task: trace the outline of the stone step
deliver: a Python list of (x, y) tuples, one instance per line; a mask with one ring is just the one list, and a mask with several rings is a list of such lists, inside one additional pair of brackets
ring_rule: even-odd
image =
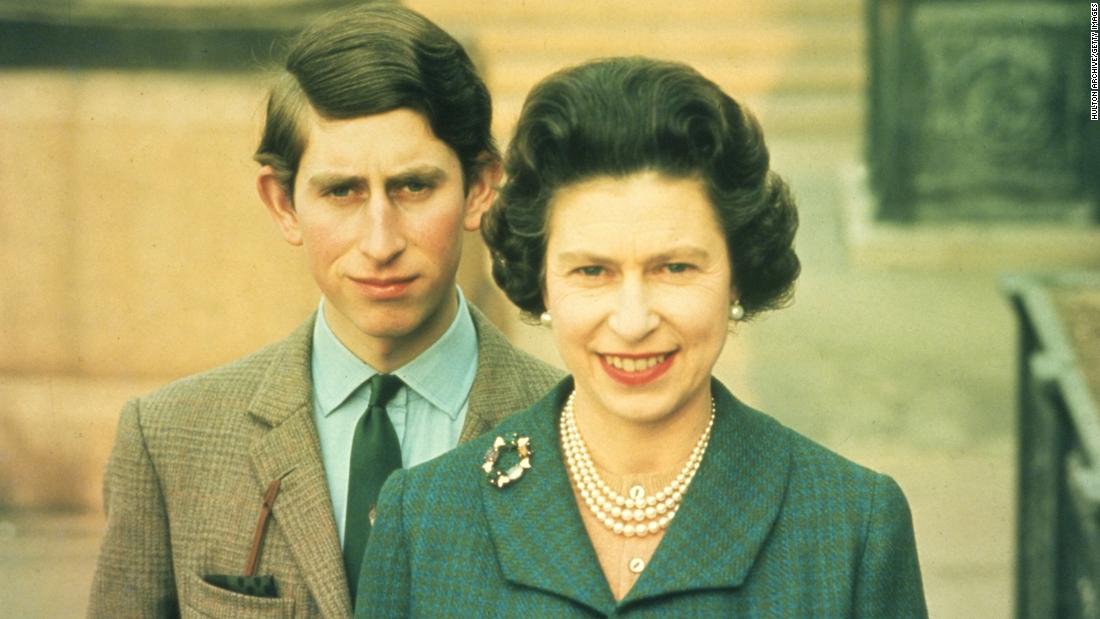
[[(844, 137), (858, 139), (863, 135), (865, 101), (860, 91), (805, 95), (757, 94), (737, 98), (757, 116), (763, 126), (767, 139), (803, 139), (807, 137)], [(494, 134), (502, 147), (506, 146), (512, 134), (525, 97), (518, 95), (494, 97)]]
[[(863, 63), (842, 58), (822, 57), (793, 59), (774, 56), (757, 56), (739, 59), (697, 58), (685, 55), (674, 59), (685, 61), (736, 98), (763, 93), (832, 93), (861, 91), (865, 82), (865, 68)], [(556, 58), (547, 58), (539, 56), (495, 56), (485, 71), (487, 82), (494, 96), (524, 95), (539, 81), (552, 72), (584, 60), (584, 58), (567, 58), (562, 55)]]
[(492, 59), (540, 55), (546, 58), (581, 58), (637, 54), (661, 57), (728, 58), (777, 56), (788, 57), (799, 54), (828, 55), (832, 57), (860, 60), (864, 52), (864, 34), (861, 22), (846, 20), (825, 20), (801, 26), (786, 24), (757, 26), (712, 24), (689, 27), (679, 25), (668, 27), (656, 24), (648, 28), (617, 27), (613, 26), (520, 24), (506, 28), (485, 28), (478, 34), (474, 44), (479, 54)]
[(407, 4), (428, 16), (472, 46), (497, 104), (493, 131), (503, 143), (509, 137), (526, 93), (540, 80), (556, 70), (598, 57), (638, 54), (681, 61), (691, 65), (735, 97), (749, 103), (771, 132), (793, 135), (862, 135), (866, 75), (863, 3), (859, 0), (680, 0), (676, 2), (635, 0), (527, 0), (521, 2), (426, 0), (409, 0)]
[(603, 0), (526, 0), (522, 2), (502, 2), (498, 0), (468, 0), (464, 2), (449, 0), (410, 0), (405, 4), (419, 11), (446, 28), (464, 27), (478, 29), (509, 22), (586, 24), (597, 22), (620, 25), (653, 22), (665, 24), (674, 21), (700, 21), (704, 23), (714, 23), (720, 20), (743, 20), (810, 21), (823, 18), (844, 18), (860, 22), (863, 16), (863, 3), (859, 0), (739, 0), (735, 2), (724, 0), (679, 0), (675, 1)]

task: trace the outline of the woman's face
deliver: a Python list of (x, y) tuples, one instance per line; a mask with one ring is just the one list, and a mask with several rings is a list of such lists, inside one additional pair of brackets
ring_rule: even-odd
[(561, 188), (551, 201), (546, 260), (545, 298), (558, 350), (576, 382), (578, 409), (609, 415), (633, 423), (658, 423), (686, 410), (709, 410), (709, 376), (725, 342), (732, 295), (729, 253), (719, 222), (701, 180), (666, 177), (652, 171), (619, 178), (602, 177)]

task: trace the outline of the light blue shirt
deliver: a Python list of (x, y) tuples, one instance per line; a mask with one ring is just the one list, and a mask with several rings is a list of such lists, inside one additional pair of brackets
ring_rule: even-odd
[[(401, 446), (403, 466), (408, 468), (447, 452), (457, 445), (467, 411), (469, 393), (476, 375), (478, 353), (476, 331), (464, 297), (458, 289), (459, 307), (455, 318), (445, 333), (430, 347), (413, 360), (392, 373), (405, 383), (386, 407)], [(369, 378), (378, 372), (354, 355), (332, 332), (325, 319), (325, 304), (323, 299), (314, 326), (311, 368), (313, 387), (313, 415), (320, 439), (322, 459), (341, 544), (344, 539), (348, 478), (354, 429), (360, 417), (366, 412), (370, 395)]]

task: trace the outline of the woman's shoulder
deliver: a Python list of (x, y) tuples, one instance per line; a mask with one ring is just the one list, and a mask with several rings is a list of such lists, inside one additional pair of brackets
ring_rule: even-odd
[(788, 499), (810, 497), (816, 501), (824, 500), (840, 504), (853, 500), (860, 503), (873, 499), (876, 494), (894, 503), (899, 498), (904, 503), (904, 496), (896, 482), (888, 475), (856, 462), (826, 446), (788, 427), (773, 417), (733, 398), (743, 423), (756, 427), (755, 434), (784, 448), (788, 470)]
[(912, 531), (912, 517), (908, 502), (901, 488), (890, 476), (858, 463), (787, 427), (775, 419), (746, 405), (739, 403), (740, 422), (755, 427), (752, 438), (772, 443), (770, 454), (776, 456), (775, 461), (760, 465), (765, 475), (781, 486), (776, 500), (783, 506), (777, 511), (778, 529), (806, 543), (822, 535), (822, 523), (829, 523), (828, 534), (833, 539), (849, 539), (852, 544), (841, 544), (846, 548), (862, 547), (870, 537), (898, 537), (897, 547), (911, 545)]
[(909, 508), (903, 492), (895, 480), (889, 475), (852, 460), (821, 444), (790, 429), (785, 430), (791, 434), (791, 467), (788, 490), (788, 495), (795, 501), (802, 499), (807, 503), (817, 503), (820, 508), (833, 508), (839, 511), (857, 511), (865, 514), (883, 510), (908, 516)]

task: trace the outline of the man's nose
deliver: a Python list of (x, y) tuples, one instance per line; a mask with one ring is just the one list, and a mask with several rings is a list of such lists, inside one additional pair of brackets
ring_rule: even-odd
[(361, 252), (375, 262), (385, 264), (397, 257), (407, 246), (403, 215), (398, 207), (385, 195), (376, 195), (367, 200), (363, 210), (359, 246)]

